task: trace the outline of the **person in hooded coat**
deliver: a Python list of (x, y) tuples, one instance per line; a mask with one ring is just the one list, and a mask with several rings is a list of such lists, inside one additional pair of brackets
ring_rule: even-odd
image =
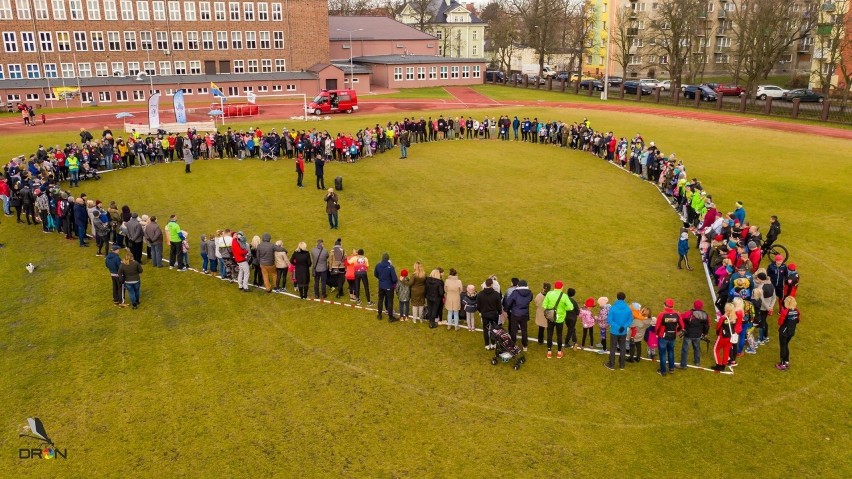
[(521, 340), (524, 351), (526, 351), (528, 346), (528, 336), (527, 325), (530, 318), (530, 304), (533, 300), (533, 296), (526, 280), (521, 279), (518, 283), (518, 286), (513, 290), (506, 302), (506, 309), (509, 315), (509, 332), (512, 338), (517, 338), (518, 329), (521, 333)]

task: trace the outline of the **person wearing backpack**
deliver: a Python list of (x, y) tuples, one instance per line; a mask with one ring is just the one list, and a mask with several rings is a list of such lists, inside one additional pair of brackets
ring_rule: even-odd
[(567, 312), (573, 309), (573, 305), (563, 290), (564, 285), (562, 281), (556, 281), (553, 289), (546, 294), (542, 305), (545, 311), (545, 316), (548, 322), (547, 331), (547, 344), (548, 348), (547, 355), (548, 359), (552, 358), (552, 346), (553, 332), (556, 331), (557, 336), (556, 340), (557, 346), (557, 358), (563, 358), (562, 345), (562, 333)]
[(684, 326), (679, 313), (674, 309), (674, 302), (671, 298), (667, 298), (664, 302), (664, 310), (658, 315), (656, 325), (655, 332), (659, 339), (660, 368), (657, 372), (663, 377), (667, 376), (666, 361), (668, 361), (668, 372), (673, 373), (675, 368), (674, 353), (674, 348), (676, 339), (679, 332), (684, 329)]
[(787, 273), (786, 277), (784, 281), (784, 285), (783, 298), (792, 297), (796, 297), (797, 287), (800, 280), (796, 265), (794, 263), (790, 263), (787, 267)]
[(792, 295), (784, 299), (783, 306), (780, 312), (778, 321), (779, 329), (780, 362), (776, 364), (776, 369), (786, 372), (789, 368), (789, 343), (795, 334), (797, 326), (800, 321), (800, 312), (797, 307), (796, 299)]
[(693, 308), (683, 313), (681, 317), (684, 327), (683, 339), (679, 369), (686, 369), (688, 353), (690, 346), (693, 352), (694, 366), (700, 366), (701, 357), (700, 354), (700, 345), (701, 339), (705, 337), (709, 330), (709, 316), (703, 309), (704, 303), (700, 300), (696, 300), (693, 304)]

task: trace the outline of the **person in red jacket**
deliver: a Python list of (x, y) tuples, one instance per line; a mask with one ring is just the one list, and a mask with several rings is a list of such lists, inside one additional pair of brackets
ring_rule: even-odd
[(303, 187), (302, 183), (303, 179), (305, 166), (303, 157), (301, 152), (297, 155), (296, 162), (297, 184), (298, 189)]
[(249, 264), (247, 260), (247, 254), (249, 249), (242, 231), (238, 232), (235, 238), (233, 239), (231, 247), (233, 258), (238, 267), (238, 272), (237, 281), (239, 289), (246, 292), (249, 292), (248, 284), (249, 278)]
[(737, 320), (736, 312), (732, 303), (725, 304), (725, 313), (718, 321), (716, 328), (717, 338), (714, 347), (714, 353), (715, 365), (712, 369), (717, 372), (721, 372), (725, 369), (725, 365), (729, 364), (731, 347), (731, 338), (735, 331)]
[(684, 329), (683, 322), (680, 316), (680, 313), (673, 309), (675, 303), (671, 298), (667, 298), (664, 303), (664, 310), (657, 317), (655, 332), (659, 339), (660, 367), (658, 374), (665, 377), (667, 373), (666, 365), (668, 360), (668, 372), (673, 373), (675, 369), (674, 348), (678, 333)]
[(748, 244), (749, 254), (748, 252), (748, 257), (752, 267), (752, 275), (759, 269), (762, 253), (761, 249), (758, 247), (756, 242), (750, 241)]
[(785, 298), (790, 296), (795, 297), (796, 295), (797, 289), (799, 282), (799, 274), (796, 265), (793, 263), (789, 263), (787, 267), (788, 272), (786, 278), (784, 279), (783, 296)]
[(796, 328), (800, 321), (800, 312), (797, 307), (796, 299), (792, 296), (788, 296), (784, 301), (783, 306), (780, 312), (778, 321), (779, 329), (780, 362), (776, 364), (776, 369), (784, 371), (789, 370), (789, 343), (795, 334)]

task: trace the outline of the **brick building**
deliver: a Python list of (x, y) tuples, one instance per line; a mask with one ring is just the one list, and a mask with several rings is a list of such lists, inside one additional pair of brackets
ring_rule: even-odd
[(45, 104), (56, 97), (52, 88), (63, 86), (80, 89), (80, 102), (143, 101), (147, 84), (165, 93), (179, 87), (194, 93), (204, 93), (212, 77), (226, 93), (265, 90), (270, 92), (281, 91), (313, 94), (319, 86), (321, 78), (307, 69), (329, 59), (329, 43), (315, 39), (327, 37), (327, 0), (271, 1), (80, 0), (0, 0), (0, 32), (4, 41), (0, 54), (0, 90), (5, 101), (28, 100)]

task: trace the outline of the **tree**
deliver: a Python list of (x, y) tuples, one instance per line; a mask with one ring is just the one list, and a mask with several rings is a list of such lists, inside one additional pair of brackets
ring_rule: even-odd
[(534, 49), (538, 57), (539, 71), (539, 77), (543, 72), (545, 59), (557, 49), (556, 33), (565, 13), (567, 0), (508, 0), (511, 13), (516, 15), (522, 33), (521, 38), (526, 44)]
[(801, 11), (801, 2), (779, 2), (775, 0), (743, 0), (727, 12), (732, 22), (731, 34), (734, 45), (734, 76), (737, 81), (744, 79), (746, 90), (750, 92), (759, 78), (766, 79), (783, 54), (789, 51), (791, 47), (809, 35), (815, 23), (814, 16)]
[(495, 0), (484, 7), (480, 15), (481, 19), (487, 23), (487, 27), (485, 35), (486, 43), (486, 52), (491, 54), (493, 62), (497, 65), (499, 70), (507, 72), (511, 71), (512, 56), (518, 37), (518, 23), (515, 16), (509, 13), (506, 3)]
[[(848, 56), (850, 52), (848, 32), (843, 24), (848, 24), (848, 7), (851, 0), (842, 0), (833, 3), (821, 12), (822, 17), (819, 21), (820, 27), (817, 33), (817, 40), (815, 44), (815, 56), (819, 59), (814, 66), (813, 76), (818, 78), (820, 88), (823, 94), (828, 94), (831, 87), (838, 87), (842, 76), (848, 91), (848, 85), (847, 72), (850, 68)], [(839, 73), (837, 84), (832, 84), (832, 78), (835, 73)]]
[(430, 21), (437, 12), (436, 11), (432, 0), (408, 0), (404, 3), (411, 9), (414, 19), (414, 27), (422, 31), (426, 32)]
[[(679, 90), (683, 74), (690, 62), (690, 57), (694, 52), (701, 53), (695, 47), (700, 44), (698, 33), (703, 27), (703, 22), (699, 15), (705, 12), (706, 0), (661, 0), (658, 5), (656, 18), (651, 21), (649, 30), (657, 40), (657, 49), (667, 57), (667, 62), (662, 65), (674, 83), (672, 87), (673, 92)], [(697, 70), (693, 68), (690, 72), (690, 81), (694, 81)]]
[(845, 113), (852, 88), (852, 12), (850, 12), (850, 0), (845, 0), (843, 11), (843, 29), (846, 33), (839, 42), (839, 59), (838, 70), (839, 68), (838, 89), (843, 90), (843, 95), (840, 108), (841, 113)]
[(616, 24), (613, 29), (612, 48), (611, 54), (615, 60), (622, 68), (622, 76), (627, 78), (627, 67), (630, 62), (631, 56), (630, 50), (635, 38), (639, 40), (639, 30), (635, 27), (634, 22), (636, 15), (631, 6), (618, 7), (616, 14)]
[(557, 43), (558, 47), (569, 53), (569, 69), (574, 69), (578, 72), (582, 72), (583, 57), (593, 46), (593, 30), (595, 26), (597, 14), (596, 7), (588, 0), (583, 0), (578, 2), (568, 2), (563, 6), (564, 12), (561, 16), (560, 28), (562, 41)]
[(373, 0), (329, 0), (328, 5), (329, 15), (340, 16), (352, 16), (369, 15), (374, 14), (376, 5), (374, 4)]

